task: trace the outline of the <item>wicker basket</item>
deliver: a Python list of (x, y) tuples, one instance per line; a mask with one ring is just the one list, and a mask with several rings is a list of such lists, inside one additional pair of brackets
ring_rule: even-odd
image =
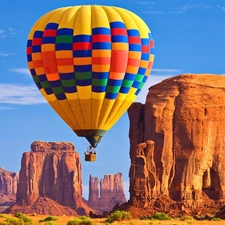
[(96, 161), (96, 154), (94, 154), (88, 153), (90, 154), (85, 154), (85, 161)]

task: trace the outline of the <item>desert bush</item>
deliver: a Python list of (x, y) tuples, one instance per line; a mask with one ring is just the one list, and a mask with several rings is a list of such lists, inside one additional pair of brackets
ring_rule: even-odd
[(149, 224), (150, 225), (157, 225), (155, 223), (151, 221)]
[(193, 220), (194, 218), (191, 216), (185, 215), (181, 217), (180, 220), (183, 221)]
[(140, 220), (170, 220), (170, 218), (167, 214), (163, 213), (155, 213), (154, 215), (150, 216), (142, 216), (141, 215)]
[(17, 212), (16, 214), (15, 212), (15, 217), (16, 217), (24, 221), (25, 224), (28, 225), (33, 223), (31, 219), (27, 217), (22, 213), (21, 212)]
[(112, 213), (108, 216), (108, 217), (105, 222), (107, 222), (111, 223), (115, 221), (119, 221), (124, 220), (131, 219), (131, 215), (130, 212), (122, 211), (116, 211)]
[(0, 218), (6, 218), (4, 215), (0, 214)]
[(213, 220), (211, 221), (221, 221), (223, 219), (215, 217), (211, 219)]
[(163, 213), (155, 213), (152, 217), (153, 219), (160, 220), (170, 220), (170, 218), (167, 214)]
[(75, 219), (74, 219), (68, 222), (67, 225), (92, 225), (92, 220), (88, 219), (84, 220), (79, 218)]
[(7, 223), (3, 221), (0, 221), (0, 225), (7, 225)]
[(9, 225), (24, 225), (25, 224), (23, 220), (21, 219), (9, 218), (6, 220), (6, 224)]
[(48, 221), (43, 224), (45, 225), (58, 225), (58, 223), (54, 221)]
[(53, 216), (47, 216), (47, 217), (40, 220), (38, 221), (41, 222), (54, 221), (58, 220), (59, 219)]

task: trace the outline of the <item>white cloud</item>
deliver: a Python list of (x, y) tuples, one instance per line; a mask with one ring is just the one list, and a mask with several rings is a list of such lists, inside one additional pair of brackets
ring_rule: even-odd
[(148, 1), (137, 1), (136, 4), (143, 5), (154, 5), (155, 3), (151, 1), (150, 2)]
[(166, 12), (162, 11), (156, 11), (148, 10), (144, 10), (146, 11), (141, 11), (141, 13), (146, 14), (163, 14)]
[(46, 101), (42, 95), (40, 93), (35, 85), (30, 86), (13, 84), (0, 83), (0, 93), (1, 91), (0, 100), (0, 104), (22, 105), (32, 105), (37, 104), (46, 103)]
[(180, 14), (187, 13), (183, 10), (177, 10), (175, 11), (170, 11), (167, 13), (176, 14)]
[(0, 106), (0, 111), (6, 110), (10, 110), (14, 108), (11, 107), (3, 106)]
[(5, 34), (5, 30), (1, 29), (0, 30), (0, 39), (3, 39), (6, 35)]
[(206, 3), (203, 3), (199, 4), (187, 4), (181, 7), (181, 10), (185, 10), (185, 11), (194, 9), (202, 11), (208, 10), (209, 9), (213, 7), (209, 5), (206, 4)]
[(11, 55), (15, 55), (15, 53), (4, 52), (0, 52), (0, 58), (2, 56), (3, 57), (7, 57)]
[(157, 68), (153, 68), (151, 71), (151, 73), (157, 72), (164, 73), (177, 73), (181, 71), (177, 69), (167, 69)]
[(29, 75), (31, 75), (29, 69), (25, 68), (14, 68), (16, 69), (11, 69), (11, 71), (18, 73)]
[(9, 27), (6, 29), (0, 29), (0, 39), (6, 38), (7, 37), (16, 35), (22, 32), (23, 31), (18, 31), (13, 28)]

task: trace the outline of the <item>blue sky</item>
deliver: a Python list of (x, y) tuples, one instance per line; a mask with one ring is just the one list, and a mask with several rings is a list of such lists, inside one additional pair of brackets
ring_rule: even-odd
[(0, 166), (10, 171), (19, 172), (22, 153), (30, 150), (30, 145), (34, 140), (47, 141), (66, 141), (73, 142), (82, 159), (83, 183), (84, 187), (83, 194), (87, 198), (87, 187), (90, 174), (102, 178), (106, 174), (123, 173), (126, 194), (128, 198), (128, 176), (130, 163), (129, 152), (129, 120), (126, 112), (117, 123), (105, 136), (97, 148), (98, 158), (97, 163), (86, 163), (83, 159), (83, 153), (88, 145), (85, 139), (78, 138), (46, 102), (35, 86), (27, 68), (26, 55), (26, 42), (29, 31), (38, 18), (49, 11), (59, 7), (77, 5), (91, 4), (112, 5), (125, 8), (139, 15), (148, 25), (152, 32), (155, 43), (155, 60), (152, 72), (141, 94), (136, 100), (144, 103), (148, 87), (168, 77), (184, 73), (206, 73), (225, 74), (225, 0), (181, 0), (168, 1), (164, 0), (128, 0), (72, 0), (41, 0), (37, 1), (19, 0), (2, 0), (0, 7), (0, 154)]

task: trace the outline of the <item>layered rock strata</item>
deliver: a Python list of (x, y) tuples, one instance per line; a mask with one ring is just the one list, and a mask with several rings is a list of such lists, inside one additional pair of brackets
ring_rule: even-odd
[(130, 156), (131, 160), (130, 175), (130, 200), (131, 204), (137, 207), (148, 207), (152, 199), (155, 199), (160, 196), (166, 196), (173, 200), (183, 202), (182, 209), (186, 208), (194, 210), (206, 207), (218, 207), (225, 202), (225, 143), (224, 145), (225, 127), (223, 124), (225, 120), (225, 77), (217, 75), (201, 75), (185, 74), (167, 79), (151, 87), (147, 96), (145, 104), (133, 103), (128, 112), (130, 120)]
[(7, 171), (2, 168), (0, 168), (0, 211), (2, 211), (6, 208), (14, 203), (16, 199), (17, 186), (19, 177), (18, 174), (19, 173), (11, 172)]
[[(68, 215), (71, 215), (73, 210), (75, 216), (76, 212), (83, 214), (86, 214), (86, 210), (90, 209), (82, 202), (82, 187), (81, 164), (79, 155), (75, 150), (73, 143), (63, 142), (44, 142), (36, 141), (31, 144), (31, 151), (23, 153), (21, 164), (21, 169), (19, 175), (19, 179), (16, 204), (11, 209), (11, 213), (20, 207), (23, 213), (23, 209), (32, 212), (36, 207), (36, 211), (41, 212), (38, 208), (38, 204), (44, 202), (48, 205), (49, 202), (55, 201), (54, 211), (63, 213), (68, 212)], [(71, 210), (56, 210), (57, 204), (65, 207), (69, 207)], [(46, 213), (46, 209), (42, 212)]]
[(115, 205), (119, 205), (125, 202), (126, 202), (124, 191), (123, 182), (123, 178), (121, 173), (117, 173), (119, 174), (112, 175), (112, 174), (108, 175), (104, 175), (104, 178), (99, 181), (98, 177), (92, 177), (90, 174), (89, 185), (89, 197), (87, 202), (90, 207), (96, 210), (101, 213), (104, 211), (111, 211)]

